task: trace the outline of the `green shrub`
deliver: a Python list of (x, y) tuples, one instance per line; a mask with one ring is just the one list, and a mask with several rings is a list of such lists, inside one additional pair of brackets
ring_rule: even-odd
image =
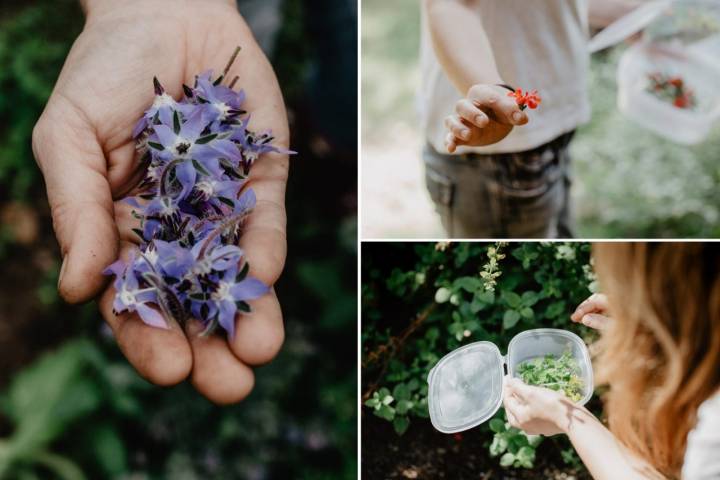
[[(585, 337), (592, 335), (585, 327), (572, 323), (568, 315), (595, 289), (595, 277), (590, 264), (590, 245), (583, 243), (513, 243), (509, 244), (463, 243), (363, 244), (362, 293), (362, 333), (364, 405), (377, 416), (392, 422), (398, 434), (404, 434), (413, 418), (426, 419), (428, 415), (426, 379), (429, 371), (442, 356), (464, 344), (481, 340), (491, 341), (504, 351), (513, 336), (527, 329), (549, 327), (569, 329)], [(498, 454), (512, 453), (501, 457), (503, 466), (531, 467), (535, 444), (514, 440), (518, 448), (499, 450), (497, 442), (491, 452)], [(504, 442), (519, 438), (517, 432), (497, 429)], [(494, 424), (503, 423), (500, 413)]]

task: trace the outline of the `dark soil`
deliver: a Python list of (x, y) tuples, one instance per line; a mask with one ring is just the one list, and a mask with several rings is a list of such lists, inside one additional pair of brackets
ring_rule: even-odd
[(534, 469), (505, 469), (499, 466), (498, 459), (490, 457), (488, 450), (489, 434), (480, 428), (471, 430), (458, 435), (446, 435), (434, 430), (429, 420), (413, 419), (410, 428), (403, 436), (398, 436), (390, 423), (371, 414), (364, 409), (362, 420), (362, 477), (368, 479), (472, 479), (515, 480), (540, 479), (591, 480), (590, 476), (583, 470), (565, 465), (558, 453), (559, 449), (553, 445), (554, 439), (545, 439), (538, 450)]

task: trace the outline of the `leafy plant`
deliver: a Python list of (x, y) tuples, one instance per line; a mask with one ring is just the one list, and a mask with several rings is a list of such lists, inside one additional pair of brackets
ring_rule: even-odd
[[(513, 336), (527, 329), (543, 327), (565, 328), (587, 337), (594, 335), (589, 330), (570, 321), (569, 316), (574, 307), (588, 296), (596, 281), (590, 262), (590, 245), (581, 243), (422, 243), (409, 244), (363, 244), (362, 297), (363, 401), (369, 412), (394, 424), (396, 432), (403, 433), (412, 427), (412, 418), (427, 419), (427, 376), (431, 368), (448, 352), (470, 342), (485, 340), (505, 348)], [(521, 446), (509, 452), (514, 456), (512, 463), (506, 456), (504, 463), (520, 466), (529, 465), (530, 453), (526, 448), (518, 458)], [(399, 399), (411, 402), (400, 407)], [(499, 439), (494, 451), (505, 443)]]
[(511, 426), (506, 422), (496, 417), (489, 422), (490, 429), (494, 433), (493, 440), (489, 448), (490, 455), (494, 457), (500, 457), (500, 465), (504, 467), (511, 467), (533, 468), (536, 455), (536, 448), (542, 441), (541, 435), (529, 435), (521, 430)]
[(518, 372), (522, 380), (527, 384), (539, 386), (562, 392), (572, 401), (577, 402), (583, 397), (585, 385), (580, 375), (581, 371), (577, 362), (568, 350), (559, 357), (551, 355), (522, 362), (518, 367)]

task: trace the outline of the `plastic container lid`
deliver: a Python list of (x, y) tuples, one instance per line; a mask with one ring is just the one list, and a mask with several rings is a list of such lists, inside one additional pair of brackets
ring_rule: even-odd
[(602, 30), (592, 38), (588, 45), (589, 52), (593, 53), (609, 47), (622, 41), (645, 28), (673, 3), (673, 0), (657, 0), (645, 3), (617, 20)]
[(444, 356), (428, 374), (429, 389), (428, 398), (431, 422), (436, 429), (444, 433), (454, 433), (472, 428), (488, 420), (495, 414), (502, 404), (502, 386), (504, 371), (504, 361), (497, 346), (490, 342), (482, 341), (469, 344), (453, 351)]
[(475, 342), (456, 349), (444, 356), (429, 373), (428, 378), (429, 389), (428, 400), (430, 417), (433, 427), (444, 433), (454, 433), (470, 429), (483, 423), (493, 417), (502, 405), (504, 367), (507, 362), (509, 375), (513, 376), (516, 368), (521, 362), (551, 354), (558, 356), (568, 350), (578, 362), (585, 386), (585, 395), (578, 404), (583, 405), (589, 400), (593, 392), (593, 374), (589, 353), (583, 341), (576, 335), (568, 331), (556, 329), (536, 329), (522, 332), (514, 337), (509, 344), (507, 357), (503, 357), (495, 344), (485, 341)]

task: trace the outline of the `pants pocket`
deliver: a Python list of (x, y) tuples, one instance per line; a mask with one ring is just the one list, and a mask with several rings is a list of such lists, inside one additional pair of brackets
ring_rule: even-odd
[(425, 175), (427, 188), (430, 196), (436, 207), (436, 209), (440, 216), (443, 225), (451, 237), (453, 234), (453, 223), (452, 219), (453, 213), (453, 206), (456, 186), (450, 177), (443, 174), (430, 165), (426, 163), (425, 168)]

